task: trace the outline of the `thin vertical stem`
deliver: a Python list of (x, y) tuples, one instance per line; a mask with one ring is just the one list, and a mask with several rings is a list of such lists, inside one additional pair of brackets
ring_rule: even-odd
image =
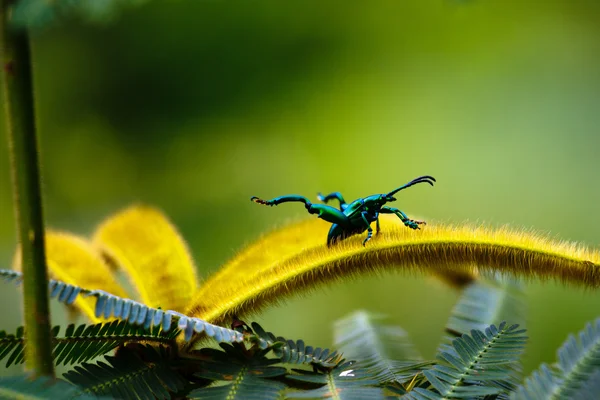
[(6, 114), (8, 139), (11, 165), (17, 233), (19, 239), (22, 258), (26, 352), (26, 366), (36, 375), (53, 375), (53, 364), (51, 354), (51, 334), (49, 321), (48, 286), (45, 253), (43, 215), (35, 120), (31, 60), (28, 34), (26, 29), (13, 29), (10, 25), (10, 14), (13, 0), (1, 0), (0, 30), (2, 51), (4, 105)]

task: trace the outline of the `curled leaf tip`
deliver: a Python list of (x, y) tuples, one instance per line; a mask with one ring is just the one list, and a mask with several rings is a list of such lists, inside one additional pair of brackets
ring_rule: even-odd
[(113, 215), (103, 222), (95, 232), (93, 240), (105, 257), (126, 272), (138, 292), (143, 303), (153, 307), (160, 307), (179, 311), (183, 310), (197, 290), (198, 281), (196, 270), (186, 244), (176, 229), (162, 212), (153, 207), (145, 205), (134, 205)]
[(551, 279), (592, 288), (600, 287), (600, 252), (575, 243), (553, 241), (536, 233), (504, 227), (500, 228), (465, 225), (458, 226), (431, 223), (418, 232), (408, 229), (395, 219), (382, 217), (382, 231), (363, 248), (361, 235), (354, 236), (329, 248), (324, 243), (329, 225), (318, 220), (309, 220), (294, 224), (265, 236), (242, 252), (206, 281), (197, 293), (187, 313), (214, 323), (225, 323), (233, 315), (242, 315), (259, 310), (263, 306), (278, 301), (283, 297), (323, 283), (347, 278), (357, 274), (388, 270), (408, 270), (445, 275), (457, 280), (457, 284), (463, 284), (480, 272), (500, 272), (523, 278)]

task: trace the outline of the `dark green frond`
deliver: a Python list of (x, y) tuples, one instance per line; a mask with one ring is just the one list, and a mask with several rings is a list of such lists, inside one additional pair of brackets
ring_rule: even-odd
[(188, 398), (192, 399), (213, 400), (234, 400), (238, 399), (243, 400), (275, 400), (281, 398), (281, 392), (287, 388), (283, 383), (272, 381), (266, 383), (261, 381), (251, 380), (244, 380), (241, 382), (224, 386), (220, 386), (198, 389), (191, 392)]
[(0, 331), (0, 361), (7, 358), (6, 367), (22, 362), (24, 353), (24, 331), (23, 327), (18, 327), (15, 335), (8, 334), (4, 331)]
[(364, 311), (357, 311), (342, 319), (335, 322), (334, 329), (334, 339), (335, 345), (348, 358), (357, 360), (361, 367), (367, 369), (375, 375), (380, 382), (394, 382), (402, 383), (414, 376), (420, 370), (407, 368), (416, 363), (409, 361), (422, 359), (408, 338), (407, 334), (399, 327), (382, 324), (383, 317), (374, 315)]
[[(218, 342), (240, 342), (244, 340), (243, 334), (237, 331), (211, 324), (198, 318), (190, 317), (175, 311), (153, 308), (132, 300), (119, 297), (101, 290), (91, 290), (49, 279), (49, 296), (65, 304), (69, 305), (73, 303), (79, 295), (96, 297), (95, 313), (97, 317), (102, 317), (106, 319), (113, 318), (125, 321), (130, 324), (142, 326), (146, 329), (159, 328), (166, 332), (170, 331), (175, 324), (184, 334), (185, 341), (190, 341), (194, 335), (202, 334), (212, 338)], [(0, 270), (0, 279), (10, 282), (20, 283), (22, 279), (22, 273), (10, 270)]]
[(114, 356), (105, 356), (106, 362), (98, 362), (94, 364), (85, 363), (64, 374), (66, 379), (82, 388), (84, 392), (97, 395), (108, 395), (116, 398), (171, 399), (171, 394), (179, 392), (184, 388), (187, 381), (171, 368), (169, 363), (170, 353), (168, 349), (163, 347), (155, 348), (148, 345), (140, 345), (132, 349), (125, 347)]
[(444, 397), (432, 391), (421, 388), (414, 388), (412, 391), (401, 397), (401, 399), (406, 400), (444, 400)]
[(490, 383), (508, 380), (513, 371), (512, 367), (518, 360), (524, 349), (527, 338), (524, 334), (524, 330), (518, 329), (518, 325), (513, 325), (509, 327), (504, 322), (497, 327), (492, 325), (483, 332), (478, 330), (472, 330), (471, 335), (465, 335), (452, 341), (452, 349), (439, 353), (437, 357), (441, 364), (423, 372), (429, 382), (442, 396), (450, 398), (468, 398), (503, 393), (502, 388)]
[(18, 376), (16, 377), (6, 377), (0, 378), (0, 398), (7, 400), (75, 400), (98, 400), (96, 397), (88, 395), (82, 394), (79, 388), (61, 380), (54, 380), (46, 377), (42, 377), (33, 379), (25, 376)]
[(304, 383), (323, 385), (319, 388), (308, 390), (291, 392), (287, 394), (287, 398), (292, 399), (302, 399), (306, 398), (315, 399), (328, 399), (345, 400), (384, 399), (383, 389), (376, 386), (379, 382), (371, 378), (370, 374), (361, 369), (355, 369), (352, 362), (345, 362), (328, 371), (323, 373), (317, 373), (305, 371), (295, 371), (299, 374), (287, 375), (288, 379)]
[(114, 321), (107, 323), (101, 323), (93, 325), (81, 325), (77, 328), (72, 324), (67, 327), (64, 338), (56, 338), (53, 355), (57, 365), (62, 363), (66, 365), (71, 364), (85, 362), (97, 357), (103, 355), (128, 342), (141, 342), (168, 345), (173, 345), (179, 330), (163, 332), (158, 325), (150, 329), (139, 326), (130, 325), (123, 321)]
[(278, 399), (281, 391), (286, 388), (283, 383), (273, 380), (275, 378), (284, 376), (287, 372), (286, 368), (271, 366), (275, 363), (279, 363), (278, 359), (268, 358), (267, 354), (271, 353), (271, 348), (259, 349), (257, 345), (248, 350), (244, 344), (230, 344), (220, 343), (223, 352), (215, 349), (203, 349), (191, 352), (197, 377), (226, 383), (225, 385), (196, 389), (190, 393), (190, 398), (239, 400), (250, 399)]
[(578, 339), (571, 334), (558, 351), (558, 362), (553, 369), (545, 365), (541, 366), (540, 370), (536, 371), (526, 380), (524, 385), (515, 393), (516, 399), (535, 399), (539, 397), (532, 397), (537, 393), (543, 393), (545, 399), (556, 399), (571, 398), (585, 383), (591, 386), (590, 377), (597, 372), (600, 367), (600, 318), (593, 323), (588, 323), (584, 329), (578, 333)]
[[(113, 322), (90, 325), (83, 324), (77, 327), (72, 324), (67, 327), (64, 337), (57, 337), (60, 327), (56, 326), (52, 329), (53, 339), (53, 355), (56, 365), (62, 364), (66, 365), (85, 362), (105, 354), (128, 342), (149, 342), (157, 344), (173, 344), (174, 340), (178, 333), (176, 329), (166, 333), (161, 331), (160, 327), (155, 327), (148, 329), (138, 326), (129, 325), (124, 321), (111, 321)], [(15, 335), (7, 335), (5, 331), (0, 331), (0, 360), (7, 358), (6, 366), (24, 362), (24, 346), (23, 327), (19, 327)]]
[(256, 341), (258, 346), (263, 349), (272, 348), (275, 356), (280, 358), (280, 363), (297, 364), (311, 364), (327, 368), (335, 367), (342, 359), (342, 355), (335, 351), (329, 349), (315, 348), (305, 345), (304, 341), (300, 340), (294, 341), (286, 339), (282, 337), (276, 337), (272, 332), (267, 332), (257, 323), (253, 321), (252, 326), (255, 335), (252, 339)]

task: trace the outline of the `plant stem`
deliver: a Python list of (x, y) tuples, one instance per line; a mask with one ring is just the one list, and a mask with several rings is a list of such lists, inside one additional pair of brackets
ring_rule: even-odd
[(10, 17), (13, 0), (1, 0), (0, 32), (2, 49), (3, 83), (9, 150), (10, 154), (17, 233), (19, 239), (22, 259), (25, 332), (26, 344), (26, 366), (36, 375), (53, 375), (53, 364), (51, 354), (51, 335), (49, 321), (48, 286), (45, 253), (43, 217), (35, 122), (33, 89), (29, 40), (26, 28), (14, 29), (10, 26)]

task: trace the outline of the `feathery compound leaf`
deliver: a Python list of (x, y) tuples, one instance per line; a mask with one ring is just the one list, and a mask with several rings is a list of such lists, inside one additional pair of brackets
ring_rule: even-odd
[[(235, 376), (236, 380), (232, 383), (228, 385), (197, 389), (193, 391), (189, 394), (188, 398), (192, 399), (211, 400), (276, 400), (282, 398), (281, 394), (286, 388), (285, 384), (275, 381), (269, 381), (262, 379), (253, 379), (251, 375), (247, 376), (248, 372), (243, 369)], [(256, 369), (253, 373), (257, 373)]]
[(471, 335), (465, 335), (452, 341), (453, 348), (441, 352), (437, 357), (441, 363), (433, 368), (423, 372), (430, 383), (443, 397), (452, 398), (469, 398), (481, 396), (498, 394), (504, 391), (490, 382), (504, 381), (509, 378), (513, 370), (512, 366), (519, 358), (524, 349), (527, 337), (523, 335), (524, 330), (519, 330), (517, 325), (508, 326), (503, 322), (497, 327), (493, 324), (483, 332), (478, 330), (472, 330)]
[[(329, 225), (317, 220), (293, 225), (265, 238), (256, 244), (237, 257), (245, 262), (233, 261), (202, 285), (186, 313), (213, 323), (223, 323), (235, 315), (241, 316), (303, 289), (357, 274), (387, 270), (429, 270), (434, 267), (441, 270), (460, 271), (477, 266), (477, 271), (507, 272), (522, 277), (554, 278), (566, 282), (577, 283), (590, 287), (600, 287), (600, 252), (574, 244), (554, 242), (523, 231), (464, 226), (458, 227), (431, 224), (419, 231), (410, 230), (394, 219), (382, 218), (382, 229), (380, 235), (362, 247), (363, 236), (352, 237), (331, 247), (324, 245)], [(297, 237), (306, 238), (294, 242)]]
[(79, 388), (66, 382), (45, 377), (41, 377), (33, 379), (25, 376), (18, 376), (16, 377), (4, 377), (0, 378), (0, 398), (7, 400), (75, 400), (100, 400), (96, 397), (83, 394)]
[[(91, 287), (109, 292), (121, 297), (127, 297), (127, 293), (117, 281), (110, 269), (101, 256), (92, 245), (82, 238), (67, 233), (48, 231), (45, 236), (46, 255), (49, 273), (51, 277), (72, 286)], [(103, 321), (94, 315), (94, 300), (80, 297), (73, 304), (93, 322)], [(17, 249), (14, 259), (13, 269), (20, 270), (20, 250)]]
[(414, 388), (412, 391), (401, 397), (404, 400), (444, 400), (446, 399), (437, 393), (421, 388)]
[(515, 399), (534, 399), (541, 398), (536, 396), (545, 396), (544, 399), (555, 399), (574, 398), (574, 394), (585, 384), (589, 387), (594, 385), (591, 377), (595, 376), (600, 366), (600, 318), (593, 323), (588, 323), (583, 330), (578, 333), (578, 340), (571, 334), (558, 351), (558, 362), (553, 370), (544, 364), (527, 379), (525, 383), (515, 394)]
[(94, 236), (94, 242), (108, 258), (127, 273), (140, 296), (141, 302), (150, 306), (183, 312), (197, 290), (198, 280), (195, 267), (186, 245), (176, 229), (159, 210), (146, 206), (133, 206), (112, 216), (99, 226)]
[(303, 340), (294, 341), (286, 339), (280, 336), (276, 337), (273, 333), (267, 332), (257, 323), (253, 321), (252, 326), (255, 335), (249, 338), (255, 341), (257, 346), (262, 349), (273, 349), (274, 355), (279, 358), (279, 362), (286, 364), (310, 364), (326, 368), (336, 367), (342, 359), (342, 355), (335, 351), (318, 347), (306, 346)]
[(576, 389), (571, 392), (570, 397), (571, 399), (586, 400), (597, 400), (599, 396), (600, 392), (600, 369), (596, 369), (593, 373), (587, 376), (586, 380), (582, 381), (580, 386)]
[(126, 399), (132, 398), (153, 399), (171, 399), (171, 394), (182, 391), (187, 381), (169, 366), (170, 352), (164, 347), (154, 348), (148, 345), (137, 345), (134, 351), (126, 347), (119, 351), (116, 356), (105, 356), (107, 363), (100, 361), (95, 364), (85, 363), (64, 374), (65, 379), (81, 387), (84, 392), (99, 395), (109, 395), (115, 398)]
[(64, 364), (71, 364), (85, 362), (97, 357), (103, 355), (128, 342), (140, 342), (167, 345), (174, 345), (178, 330), (174, 330), (168, 333), (163, 332), (158, 325), (149, 330), (139, 326), (128, 325), (125, 321), (113, 321), (109, 323), (92, 325), (80, 325), (77, 329), (72, 324), (68, 326), (64, 338), (55, 338), (55, 342), (53, 355), (57, 365)]
[(549, 400), (557, 386), (557, 377), (555, 376), (556, 372), (551, 369), (547, 364), (543, 363), (538, 370), (534, 371), (530, 376), (525, 379), (525, 383), (517, 388), (515, 392), (512, 393), (510, 399), (513, 400)]
[[(514, 321), (520, 325), (524, 320), (524, 312), (525, 306), (523, 300), (524, 294), (519, 283), (511, 279), (502, 277), (496, 274), (497, 276), (470, 283), (464, 290), (461, 297), (454, 308), (445, 329), (449, 335), (439, 347), (439, 351), (447, 351), (452, 348), (449, 344), (453, 339), (474, 330), (484, 331), (488, 326), (507, 320)], [(489, 382), (490, 385), (499, 387), (503, 392), (512, 391), (518, 386), (521, 381), (522, 366), (519, 360), (509, 366), (503, 366), (511, 370), (510, 374), (503, 380)]]
[[(100, 290), (90, 290), (71, 285), (59, 281), (49, 280), (50, 297), (66, 304), (72, 304), (79, 295), (96, 297), (94, 315), (98, 318), (108, 319), (112, 317), (126, 321), (130, 324), (142, 326), (146, 329), (159, 327), (167, 333), (175, 324), (184, 334), (184, 341), (189, 342), (193, 337), (197, 337), (201, 334), (212, 338), (218, 342), (240, 342), (245, 339), (241, 332), (211, 324), (198, 318), (193, 318), (172, 310), (163, 311), (163, 310), (149, 307), (141, 303), (128, 299), (121, 298)], [(0, 278), (6, 281), (20, 283), (22, 274), (18, 272), (7, 270), (0, 270)]]
[(593, 323), (587, 323), (585, 327), (578, 335), (578, 340), (571, 334), (558, 351), (558, 368), (560, 372), (560, 381), (558, 391), (557, 389), (553, 398), (572, 398), (573, 393), (581, 384), (589, 379), (590, 375), (597, 371), (600, 366), (600, 318)]
[(124, 320), (133, 325), (141, 325), (148, 329), (152, 327), (160, 327), (167, 333), (175, 323), (184, 334), (184, 341), (189, 342), (193, 337), (203, 334), (214, 339), (218, 342), (240, 342), (244, 339), (243, 334), (237, 331), (208, 323), (198, 318), (193, 318), (172, 310), (163, 311), (163, 310), (149, 307), (141, 303), (128, 299), (123, 299), (103, 291), (95, 290), (89, 292), (85, 295), (97, 297), (96, 302), (95, 315), (98, 317), (102, 316), (106, 318), (114, 317), (120, 320)]
[(478, 280), (468, 285), (464, 290), (458, 302), (454, 307), (446, 327), (447, 332), (456, 337), (469, 332), (474, 329), (483, 331), (492, 324), (497, 324), (503, 321), (511, 321), (523, 326), (524, 317), (523, 286), (514, 280), (507, 278), (495, 277), (497, 278)]
[[(380, 382), (395, 382), (402, 383), (414, 376), (419, 370), (414, 368), (406, 369), (414, 363), (396, 360), (418, 360), (422, 359), (408, 338), (407, 334), (399, 327), (381, 324), (383, 317), (374, 315), (364, 311), (357, 311), (342, 319), (335, 322), (334, 329), (334, 344), (347, 358), (357, 360), (359, 366), (374, 374)], [(431, 363), (423, 363), (428, 366)]]
[(199, 371), (195, 373), (197, 377), (225, 382), (226, 385), (197, 389), (191, 392), (188, 397), (202, 399), (247, 400), (277, 399), (286, 386), (280, 382), (271, 379), (287, 374), (286, 368), (271, 366), (275, 363), (279, 363), (278, 359), (267, 358), (266, 355), (270, 352), (271, 348), (261, 350), (256, 346), (250, 349), (246, 349), (245, 345), (237, 343), (233, 345), (221, 343), (221, 347), (224, 351), (212, 349), (203, 349), (191, 352), (191, 356), (198, 359), (194, 364)]
[[(24, 332), (23, 327), (19, 327), (15, 335), (6, 334), (6, 331), (0, 331), (0, 360), (2, 360), (8, 356), (6, 367), (16, 364), (23, 360), (24, 354)], [(51, 332), (54, 333), (55, 329)]]
[(383, 391), (380, 387), (375, 387), (379, 382), (363, 369), (355, 369), (353, 366), (354, 362), (343, 362), (336, 367), (323, 373), (317, 373), (305, 371), (297, 371), (298, 375), (287, 375), (287, 378), (298, 382), (324, 385), (316, 389), (287, 393), (287, 399), (304, 399), (302, 398), (319, 399), (353, 400), (374, 399), (384, 399)]
[[(148, 343), (173, 345), (179, 330), (174, 330), (169, 333), (163, 333), (159, 326), (149, 330), (142, 327), (129, 325), (124, 321), (113, 321), (109, 323), (101, 323), (93, 325), (81, 325), (76, 328), (72, 323), (67, 328), (64, 337), (57, 337), (61, 327), (57, 326), (52, 329), (53, 341), (53, 355), (56, 365), (62, 364), (66, 365), (85, 362), (112, 351), (120, 345), (130, 342), (138, 342), (142, 341)], [(24, 362), (24, 346), (23, 327), (19, 327), (15, 335), (7, 335), (5, 331), (0, 331), (0, 360), (8, 358), (6, 366)]]

